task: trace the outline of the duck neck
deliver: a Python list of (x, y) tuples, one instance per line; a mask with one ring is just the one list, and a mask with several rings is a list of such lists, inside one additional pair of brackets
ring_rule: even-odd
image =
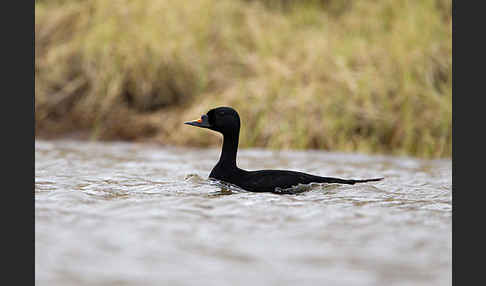
[(221, 155), (219, 160), (219, 164), (225, 167), (231, 168), (236, 167), (236, 159), (238, 146), (239, 136), (239, 132), (234, 132), (236, 133), (224, 134), (223, 135), (223, 143)]

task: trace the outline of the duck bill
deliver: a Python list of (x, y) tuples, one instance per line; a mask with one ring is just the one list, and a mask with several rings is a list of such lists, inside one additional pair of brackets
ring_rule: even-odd
[(210, 128), (211, 126), (209, 123), (207, 115), (202, 115), (200, 119), (194, 121), (190, 121), (183, 123), (185, 124), (194, 126), (204, 128)]

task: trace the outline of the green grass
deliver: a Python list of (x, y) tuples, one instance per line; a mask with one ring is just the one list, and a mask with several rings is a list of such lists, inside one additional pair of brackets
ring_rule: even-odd
[(181, 1), (106, 1), (85, 0), (81, 1), (36, 1), (35, 90), (36, 134), (60, 136), (80, 130), (97, 139), (153, 140), (167, 144), (207, 146), (218, 144), (220, 139), (202, 130), (187, 127), (181, 123), (194, 118), (216, 106), (229, 105), (238, 110), (242, 119), (241, 146), (283, 149), (317, 149), (410, 155), (422, 157), (450, 157), (452, 148), (452, 33), (451, 1), (433, 0), (334, 1), (250, 0), (193, 0), (190, 5)]

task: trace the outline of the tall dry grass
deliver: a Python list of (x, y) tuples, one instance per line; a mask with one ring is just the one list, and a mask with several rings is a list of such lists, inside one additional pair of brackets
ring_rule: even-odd
[(36, 1), (35, 41), (36, 130), (38, 135), (61, 134), (83, 129), (96, 139), (149, 139), (169, 144), (208, 146), (217, 144), (220, 139), (204, 131), (186, 127), (182, 122), (199, 115), (216, 106), (229, 105), (237, 108), (242, 119), (241, 145), (275, 148), (316, 148), (330, 150), (407, 154), (423, 157), (442, 157), (451, 155), (452, 143), (452, 36), (451, 1), (437, 0), (412, 1), (396, 0), (370, 1), (342, 1), (242, 0), (220, 1), (213, 0), (175, 1), (122, 0), (117, 1), (85, 0), (81, 1)]

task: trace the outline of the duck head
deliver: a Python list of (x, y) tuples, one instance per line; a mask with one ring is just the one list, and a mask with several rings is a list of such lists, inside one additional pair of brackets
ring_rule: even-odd
[(205, 128), (219, 132), (223, 134), (238, 134), (240, 129), (240, 119), (238, 113), (233, 108), (229, 107), (219, 107), (210, 110), (199, 119), (193, 121), (185, 122), (186, 124), (198, 127)]

